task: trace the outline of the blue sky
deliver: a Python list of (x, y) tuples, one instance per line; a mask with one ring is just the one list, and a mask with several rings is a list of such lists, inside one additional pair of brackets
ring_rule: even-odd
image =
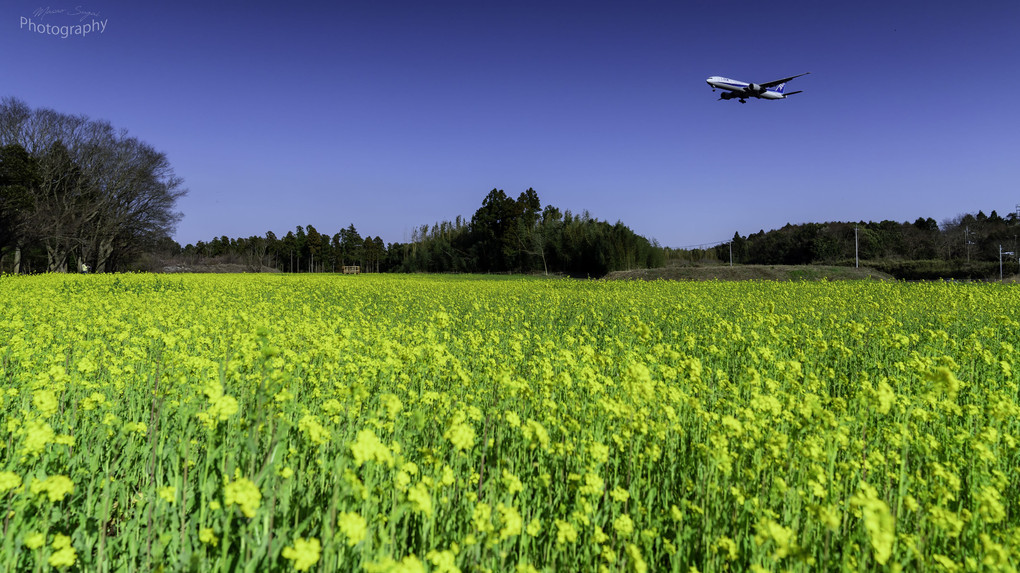
[[(503, 188), (511, 197), (532, 186), (544, 203), (624, 224), (673, 248), (714, 242), (790, 223), (837, 220), (913, 220), (919, 216), (943, 219), (979, 209), (1007, 214), (1020, 202), (1019, 111), (1020, 1), (709, 2), (351, 1), (303, 3), (91, 0), (7, 0), (0, 9), (0, 96), (14, 96), (31, 105), (108, 121), (165, 152), (190, 193), (178, 205), (184, 216), (174, 237), (183, 244), (220, 236), (279, 234), (308, 223), (329, 234), (353, 223), (361, 233), (392, 242), (409, 240), (413, 227), (472, 215), (490, 189)], [(787, 88), (805, 91), (786, 100), (719, 101), (704, 81), (711, 74), (761, 82), (810, 71)], [(75, 25), (83, 18), (107, 23), (102, 32), (64, 38), (28, 29), (27, 24)]]

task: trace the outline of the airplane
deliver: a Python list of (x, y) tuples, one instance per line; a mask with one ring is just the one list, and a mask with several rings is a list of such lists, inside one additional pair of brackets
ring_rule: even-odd
[(785, 83), (809, 73), (805, 73), (761, 84), (749, 83), (739, 81), (719, 76), (711, 76), (706, 80), (715, 92), (716, 88), (726, 90), (720, 95), (720, 100), (738, 99), (742, 103), (746, 103), (746, 98), (751, 97), (762, 99), (784, 99), (788, 96), (801, 92), (803, 90), (784, 93)]

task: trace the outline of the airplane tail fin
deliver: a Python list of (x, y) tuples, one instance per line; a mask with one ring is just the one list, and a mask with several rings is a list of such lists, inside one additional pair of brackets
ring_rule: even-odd
[(784, 92), (785, 87), (786, 83), (785, 82), (780, 84), (774, 88), (774, 91), (780, 94), (783, 94)]

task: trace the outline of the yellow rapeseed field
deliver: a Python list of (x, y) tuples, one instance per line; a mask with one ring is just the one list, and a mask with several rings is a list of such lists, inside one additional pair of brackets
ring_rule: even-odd
[(1020, 431), (1016, 361), (1020, 338), (1020, 289), (997, 284), (626, 282), (423, 276), (137, 275), (0, 277), (0, 508), (3, 513), (0, 569), (7, 571), (610, 571), (1015, 570), (1020, 560)]

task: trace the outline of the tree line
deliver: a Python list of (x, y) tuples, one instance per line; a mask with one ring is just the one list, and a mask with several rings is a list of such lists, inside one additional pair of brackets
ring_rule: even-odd
[(564, 273), (583, 276), (600, 276), (614, 270), (659, 266), (664, 263), (663, 249), (618, 222), (613, 224), (593, 218), (586, 212), (576, 215), (550, 205), (544, 206), (533, 188), (512, 199), (502, 190), (492, 189), (469, 221), (461, 218), (416, 228), (410, 242), (385, 244), (380, 237), (362, 236), (352, 224), (334, 234), (321, 233), (310, 224), (278, 237), (273, 233), (243, 238), (220, 237), (182, 247), (170, 238), (182, 214), (175, 211), (176, 201), (186, 193), (164, 154), (107, 122), (45, 109), (33, 109), (15, 97), (0, 99), (0, 272), (65, 272), (69, 270), (103, 272), (146, 268), (145, 260), (178, 256), (190, 261), (230, 259), (257, 271), (267, 266), (288, 272), (335, 272), (344, 266), (357, 265), (364, 271), (499, 273)]
[(580, 276), (601, 276), (613, 270), (661, 266), (665, 260), (663, 249), (620, 223), (613, 224), (593, 218), (586, 211), (578, 216), (550, 205), (543, 207), (535, 189), (524, 190), (515, 201), (500, 189), (492, 189), (469, 221), (459, 216), (454, 220), (414, 228), (410, 242), (384, 244), (380, 237), (362, 237), (353, 224), (335, 234), (321, 233), (311, 225), (298, 227), (281, 238), (272, 232), (259, 236), (232, 239), (225, 236), (176, 248), (172, 253), (192, 262), (216, 260), (241, 263), (254, 271), (269, 267), (286, 272), (335, 272), (348, 265), (359, 265), (363, 272), (498, 273), (563, 273)]
[(380, 237), (362, 237), (353, 224), (332, 235), (320, 232), (313, 225), (299, 226), (280, 237), (270, 230), (262, 236), (231, 238), (223, 236), (207, 241), (201, 241), (181, 247), (175, 243), (165, 255), (183, 257), (187, 263), (230, 262), (242, 264), (252, 271), (259, 271), (266, 267), (285, 272), (338, 272), (345, 266), (359, 266), (364, 272), (379, 272), (385, 269), (386, 247)]
[(32, 109), (22, 101), (10, 97), (0, 100), (0, 269), (16, 272), (62, 272), (89, 268), (99, 272), (121, 270), (138, 256), (169, 238), (181, 216), (174, 208), (176, 201), (186, 193), (164, 154), (104, 121), (91, 120), (85, 116), (64, 114), (48, 109)]
[(997, 272), (1000, 252), (1019, 253), (1020, 212), (1001, 217), (996, 211), (959, 215), (940, 224), (930, 217), (903, 221), (802, 223), (734, 238), (711, 249), (690, 251), (665, 248), (639, 235), (619, 221), (615, 224), (541, 203), (536, 191), (529, 188), (514, 199), (499, 189), (491, 189), (473, 215), (414, 228), (410, 241), (385, 244), (380, 237), (362, 236), (352, 224), (334, 234), (322, 233), (309, 224), (278, 237), (272, 232), (245, 238), (220, 237), (182, 247), (170, 238), (182, 214), (175, 211), (176, 201), (186, 193), (164, 154), (106, 122), (32, 107), (10, 96), (0, 100), (0, 272), (65, 272), (70, 269), (101, 272), (144, 268), (139, 261), (179, 256), (193, 262), (229, 259), (246, 264), (252, 271), (270, 267), (287, 272), (335, 272), (351, 264), (372, 272), (550, 273), (600, 277), (610, 271), (663, 266), (667, 261), (712, 258), (742, 264), (852, 264), (858, 259), (900, 278), (985, 278)]
[(390, 245), (397, 252), (394, 261), (399, 263), (394, 270), (405, 272), (563, 273), (576, 276), (602, 276), (611, 271), (662, 266), (665, 261), (663, 250), (658, 244), (635, 233), (621, 222), (613, 224), (593, 218), (586, 212), (577, 215), (550, 205), (543, 207), (535, 190), (530, 188), (513, 200), (502, 189), (491, 190), (469, 222), (459, 218), (416, 229), (412, 243)]
[(714, 256), (720, 260), (728, 262), (732, 250), (732, 261), (738, 264), (794, 265), (813, 264), (852, 265), (858, 259), (900, 278), (985, 278), (997, 273), (1000, 251), (1015, 253), (1004, 257), (1013, 260), (1014, 270), (1020, 232), (1020, 216), (1015, 212), (1003, 217), (993, 210), (988, 216), (982, 210), (975, 214), (962, 214), (938, 224), (933, 218), (918, 218), (912, 223), (886, 220), (879, 222), (840, 222), (788, 224), (779, 229), (742, 236), (737, 232), (731, 241), (714, 247)]
[(482, 273), (553, 273), (598, 277), (615, 270), (659, 267), (669, 262), (713, 259), (741, 264), (784, 265), (826, 264), (852, 266), (857, 260), (903, 279), (987, 278), (997, 274), (1000, 246), (1016, 270), (1020, 219), (1015, 212), (1001, 218), (996, 212), (959, 215), (940, 224), (930, 217), (908, 222), (841, 222), (788, 224), (781, 228), (743, 236), (736, 232), (732, 240), (708, 249), (668, 249), (638, 235), (620, 222), (613, 224), (593, 218), (586, 212), (576, 215), (550, 205), (542, 206), (536, 192), (530, 188), (514, 199), (499, 189), (491, 190), (470, 220), (462, 217), (414, 228), (409, 242), (384, 244), (378, 236), (362, 238), (353, 224), (333, 235), (319, 233), (313, 226), (300, 227), (278, 239), (274, 233), (232, 240), (226, 236), (176, 249), (194, 261), (218, 257), (247, 264), (253, 271), (265, 265), (286, 272), (334, 272), (344, 265), (360, 265), (363, 271), (385, 272)]

